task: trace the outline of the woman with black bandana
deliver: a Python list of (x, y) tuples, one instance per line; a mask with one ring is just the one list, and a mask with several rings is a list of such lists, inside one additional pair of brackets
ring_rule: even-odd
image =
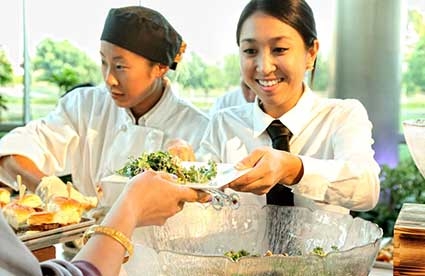
[[(177, 96), (165, 74), (170, 69), (174, 70), (181, 59), (186, 46), (180, 35), (160, 13), (149, 8), (137, 6), (110, 9), (100, 39), (100, 55), (102, 63), (102, 71), (105, 84), (97, 87), (84, 87), (73, 90), (60, 99), (56, 109), (43, 118), (30, 122), (26, 126), (14, 129), (0, 140), (0, 180), (13, 188), (17, 188), (14, 181), (18, 173), (27, 187), (34, 192), (43, 176), (72, 174), (73, 184), (84, 196), (96, 196), (101, 178), (113, 174), (124, 165), (130, 156), (137, 156), (146, 151), (166, 150), (168, 142), (178, 139), (184, 140), (196, 149), (199, 145), (200, 139), (208, 122), (208, 117), (192, 105)], [(42, 190), (55, 190), (55, 187), (48, 187)], [(43, 194), (49, 196), (49, 192)]]

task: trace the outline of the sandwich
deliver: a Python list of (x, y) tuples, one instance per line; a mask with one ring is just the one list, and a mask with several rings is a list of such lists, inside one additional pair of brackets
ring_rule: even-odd
[(18, 201), (13, 201), (3, 207), (2, 212), (3, 210), (3, 214), (10, 226), (17, 231), (21, 230), (26, 229), (27, 223), (27, 219), (31, 214), (36, 212), (37, 211), (33, 208), (28, 206), (21, 205)]
[(11, 194), (9, 190), (5, 188), (0, 188), (0, 208), (2, 208), (7, 204), (11, 201), (10, 200)]
[(67, 225), (79, 223), (81, 219), (84, 208), (81, 203), (74, 199), (60, 196), (56, 196), (51, 198), (47, 205), (47, 209), (41, 212), (36, 212), (29, 215), (26, 222), (28, 230), (35, 231), (44, 231), (62, 227)]
[(39, 196), (35, 194), (30, 193), (26, 193), (21, 197), (19, 197), (16, 199), (20, 205), (21, 205), (33, 208), (42, 208), (43, 204), (43, 202)]
[(65, 197), (61, 196), (54, 196), (47, 204), (47, 209), (46, 211), (54, 213), (54, 222), (63, 225), (67, 225), (81, 222), (81, 218), (84, 211), (84, 206), (78, 201), (72, 198)]
[(20, 185), (20, 192), (19, 196), (11, 200), (10, 199), (10, 192), (8, 195), (4, 192), (6, 196), (2, 195), (9, 201), (2, 209), (4, 216), (11, 227), (18, 232), (27, 230), (27, 220), (30, 215), (37, 212), (42, 210), (43, 203), (40, 197), (34, 194), (25, 193), (26, 188), (24, 185)]
[(40, 212), (35, 212), (29, 215), (26, 221), (27, 227), (28, 230), (33, 231), (44, 231), (53, 229), (58, 228), (62, 226), (61, 224), (56, 222), (56, 215), (54, 212), (42, 211)]
[(42, 191), (49, 191), (45, 199), (47, 202), (49, 198), (56, 196), (69, 197), (79, 202), (84, 208), (87, 211), (97, 206), (98, 201), (97, 197), (89, 196), (84, 196), (71, 185), (65, 184), (59, 177), (55, 176), (46, 176), (48, 177), (43, 177), (41, 181), (38, 186), (37, 191), (38, 189), (41, 194), (45, 193)]

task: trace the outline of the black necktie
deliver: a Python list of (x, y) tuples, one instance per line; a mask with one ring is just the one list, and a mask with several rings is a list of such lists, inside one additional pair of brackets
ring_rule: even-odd
[[(266, 130), (272, 140), (273, 148), (280, 150), (289, 151), (289, 141), (292, 135), (289, 129), (285, 126), (278, 120), (274, 120), (267, 128)], [(280, 184), (276, 184), (267, 194), (267, 204), (283, 206), (294, 206), (294, 199), (292, 191), (288, 188)]]

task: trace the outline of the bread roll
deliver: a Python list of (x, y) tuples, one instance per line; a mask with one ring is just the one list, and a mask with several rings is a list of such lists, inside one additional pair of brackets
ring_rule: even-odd
[(61, 224), (56, 222), (55, 219), (56, 214), (53, 212), (41, 211), (43, 212), (37, 212), (30, 214), (28, 218), (27, 219), (28, 230), (37, 231), (44, 231), (54, 229), (62, 226)]
[(18, 200), (19, 204), (25, 206), (33, 208), (37, 208), (42, 206), (43, 204), (43, 202), (39, 196), (35, 194), (31, 194), (27, 193), (28, 194), (23, 195), (23, 197), (19, 199)]
[[(38, 186), (37, 190), (44, 191), (48, 191), (44, 193), (47, 199), (54, 196), (58, 196), (67, 197), (69, 193), (66, 185), (59, 177), (55, 176), (47, 176), (42, 178), (42, 179)], [(90, 196), (86, 196), (82, 195), (79, 191), (72, 187), (70, 193), (70, 197), (75, 200), (81, 203), (85, 210), (89, 210), (97, 206), (98, 202), (97, 197)]]
[(27, 225), (27, 219), (31, 214), (35, 212), (35, 209), (30, 207), (21, 205), (16, 201), (14, 201), (4, 206), (3, 210), (2, 210), (5, 217), (9, 224), (10, 225), (16, 230), (18, 230), (26, 227)]
[(53, 197), (47, 205), (47, 211), (55, 213), (55, 222), (65, 225), (69, 224), (78, 223), (81, 221), (81, 217), (84, 210), (84, 208), (80, 202), (74, 199), (60, 196), (55, 196), (57, 197)]
[(10, 202), (10, 197), (11, 195), (9, 190), (5, 188), (0, 188), (0, 208), (1, 208)]

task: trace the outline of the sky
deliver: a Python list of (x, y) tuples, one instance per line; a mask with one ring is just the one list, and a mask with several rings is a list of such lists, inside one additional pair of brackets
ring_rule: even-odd
[[(34, 55), (37, 44), (45, 38), (51, 38), (58, 41), (67, 39), (74, 45), (85, 52), (97, 62), (99, 58), (99, 39), (107, 13), (110, 8), (131, 5), (143, 5), (154, 9), (162, 13), (181, 35), (188, 44), (186, 52), (197, 52), (207, 63), (213, 63), (221, 60), (223, 56), (237, 52), (237, 47), (235, 39), (236, 26), (239, 15), (248, 0), (180, 0), (176, 1), (168, 0), (105, 0), (99, 1), (75, 0), (71, 1), (55, 0), (26, 0), (27, 28), (27, 39), (30, 56)], [(22, 61), (23, 45), (23, 37), (22, 33), (23, 27), (22, 13), (23, 0), (1, 0), (0, 9), (0, 43), (16, 69)], [(311, 0), (312, 7), (316, 12), (331, 14), (332, 0)], [(323, 25), (323, 34), (328, 35), (331, 16), (323, 16), (324, 20), (318, 21), (318, 29)], [(320, 8), (316, 7), (320, 1)]]
[[(30, 56), (34, 55), (37, 44), (45, 38), (51, 38), (58, 41), (67, 39), (74, 45), (85, 52), (95, 61), (99, 62), (99, 39), (107, 13), (110, 8), (131, 5), (143, 5), (154, 9), (162, 13), (182, 36), (188, 45), (186, 52), (197, 52), (206, 62), (213, 63), (218, 61), (228, 54), (237, 53), (237, 46), (235, 40), (236, 25), (240, 13), (248, 0), (96, 0), (75, 0), (71, 1), (57, 0), (26, 0), (27, 22), (27, 39)], [(23, 35), (22, 10), (23, 0), (0, 0), (0, 44), (16, 69), (23, 60)], [(328, 51), (332, 42), (334, 0), (307, 0), (314, 12), (322, 53)], [(425, 0), (409, 0), (409, 5), (420, 7), (425, 11)]]

